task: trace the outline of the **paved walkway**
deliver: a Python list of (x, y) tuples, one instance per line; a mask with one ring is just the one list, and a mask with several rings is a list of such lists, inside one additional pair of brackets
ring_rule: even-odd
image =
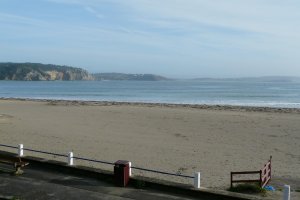
[[(96, 179), (64, 174), (44, 169), (43, 170), (30, 166), (26, 166), (24, 175), (18, 176), (13, 176), (8, 173), (1, 170), (0, 175), (0, 198), (3, 197), (19, 198), (23, 200), (32, 199), (40, 200), (45, 199), (70, 199), (74, 200), (78, 199), (116, 200), (137, 199), (150, 200), (154, 199), (159, 200), (163, 199), (170, 200), (177, 200), (181, 199), (186, 200), (195, 199), (190, 197), (174, 195), (166, 193), (162, 193), (161, 191), (148, 190), (144, 190), (132, 188), (120, 188)], [(1, 169), (5, 165), (0, 165)]]

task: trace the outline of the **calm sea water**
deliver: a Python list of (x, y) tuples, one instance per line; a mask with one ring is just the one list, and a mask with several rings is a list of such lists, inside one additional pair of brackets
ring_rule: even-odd
[(0, 81), (0, 97), (5, 98), (21, 98), (44, 99), (84, 100), (103, 101), (136, 102), (167, 103), (189, 104), (230, 105), (258, 106), (300, 108), (300, 82), (262, 82), (240, 81), (159, 81), (155, 82), (139, 81), (60, 81), (47, 82), (15, 81)]

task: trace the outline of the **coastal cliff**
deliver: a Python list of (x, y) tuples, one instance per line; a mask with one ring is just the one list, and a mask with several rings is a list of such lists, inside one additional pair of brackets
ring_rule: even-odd
[(54, 65), (50, 64), (30, 63), (0, 63), (0, 80), (9, 80), (32, 81), (40, 81), (63, 80), (67, 81), (78, 80), (93, 80), (93, 76), (92, 76), (84, 69), (65, 66)]
[(151, 74), (135, 74), (113, 73), (99, 73), (91, 74), (87, 71), (81, 68), (77, 68), (73, 67), (56, 65), (51, 64), (29, 63), (12, 63), (8, 62), (6, 63), (0, 63), (0, 80), (7, 80), (30, 81), (51, 81), (60, 80), (64, 81), (83, 80), (94, 80), (98, 81), (107, 80), (123, 80), (146, 81), (153, 81), (170, 80), (162, 76)]

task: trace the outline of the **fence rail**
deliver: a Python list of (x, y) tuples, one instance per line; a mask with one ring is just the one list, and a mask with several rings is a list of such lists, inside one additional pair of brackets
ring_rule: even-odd
[(85, 158), (79, 157), (74, 156), (73, 158), (79, 160), (87, 161), (92, 162), (106, 164), (110, 165), (114, 165), (114, 163), (105, 161), (103, 161), (92, 159)]
[(23, 148), (23, 150), (26, 150), (32, 152), (44, 154), (57, 156), (62, 157), (69, 157), (67, 155), (56, 153), (49, 152), (37, 150), (27, 148)]
[[(23, 148), (23, 145), (18, 147), (12, 146), (10, 145), (0, 144), (0, 146), (5, 147), (17, 149), (21, 150), (20, 149), (32, 152), (44, 154), (51, 155), (68, 158), (69, 159), (68, 161), (69, 165), (73, 165), (73, 160), (73, 159), (87, 161), (97, 163), (99, 163), (111, 165), (115, 165), (115, 163), (113, 162), (111, 162), (99, 160), (75, 156), (74, 157), (72, 152), (69, 153), (69, 155), (62, 154), (44, 151), (27, 148)], [(187, 178), (195, 178), (195, 176), (191, 176), (175, 173), (166, 172), (157, 170), (155, 170), (144, 168), (133, 166), (129, 167), (132, 169), (133, 169), (150, 172), (167, 175), (180, 177)], [(70, 161), (71, 159), (72, 161)], [(22, 153), (23, 155), (23, 152)]]
[[(271, 164), (272, 156), (270, 156), (270, 158), (268, 161), (261, 170), (257, 171), (247, 171), (235, 172), (231, 172), (231, 188), (232, 188), (234, 183), (251, 182), (255, 182), (259, 183), (260, 187), (264, 188), (271, 179)], [(259, 179), (242, 179), (234, 180), (234, 175), (246, 175), (248, 174), (257, 174), (259, 175)]]
[(167, 175), (182, 177), (187, 178), (194, 178), (194, 176), (190, 176), (181, 174), (173, 173), (166, 172), (155, 170), (148, 169), (144, 168), (136, 167), (132, 166), (131, 168), (133, 169), (137, 169), (138, 170), (150, 172), (162, 174)]
[(3, 144), (0, 144), (0, 146), (11, 148), (18, 149), (18, 147), (7, 145)]

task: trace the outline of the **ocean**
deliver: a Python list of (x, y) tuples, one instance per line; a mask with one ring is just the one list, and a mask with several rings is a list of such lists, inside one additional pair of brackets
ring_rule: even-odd
[(188, 80), (174, 80), (170, 81), (0, 81), (0, 98), (19, 98), (42, 99), (71, 100), (102, 101), (131, 102), (162, 103), (189, 104), (226, 105), (251, 106), (273, 107), (292, 108), (300, 108), (300, 82), (263, 82), (240, 80), (210, 80), (206, 81)]

